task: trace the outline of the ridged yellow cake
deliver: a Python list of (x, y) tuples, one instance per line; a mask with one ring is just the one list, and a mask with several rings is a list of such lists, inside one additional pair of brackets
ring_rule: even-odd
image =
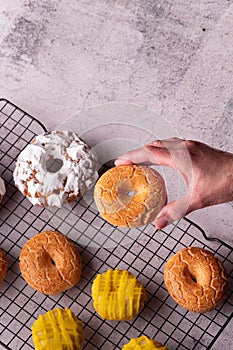
[(143, 306), (146, 299), (146, 293), (144, 288), (134, 275), (125, 270), (114, 269), (116, 270), (108, 270), (107, 272), (98, 275), (93, 282), (92, 289), (92, 295), (94, 308), (99, 315), (104, 319), (113, 320), (129, 320), (134, 318), (139, 312)]
[(156, 341), (151, 339), (146, 336), (142, 336), (138, 338), (132, 338), (129, 343), (125, 344), (122, 349), (123, 350), (169, 350), (167, 347)]
[(51, 310), (44, 314), (39, 316), (39, 317), (34, 323), (32, 327), (32, 336), (35, 347), (35, 350), (81, 350), (84, 338), (83, 327), (82, 322), (75, 316), (71, 310), (67, 308), (63, 310), (63, 309), (58, 308), (54, 310)]

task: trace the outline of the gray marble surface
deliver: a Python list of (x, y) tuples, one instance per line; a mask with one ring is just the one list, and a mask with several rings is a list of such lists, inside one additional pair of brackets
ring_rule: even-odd
[[(120, 102), (138, 104), (153, 109), (167, 121), (177, 134), (186, 139), (190, 138), (205, 142), (215, 147), (233, 152), (232, 134), (233, 124), (233, 0), (202, 0), (194, 2), (190, 0), (147, 0), (59, 0), (0, 0), (0, 96), (10, 100), (44, 123), (48, 129), (56, 128), (67, 119), (95, 105), (111, 102)], [(208, 235), (218, 236), (232, 243), (232, 215), (233, 211), (232, 202), (192, 213), (189, 217), (203, 227)], [(231, 334), (232, 321), (212, 349), (233, 349), (233, 344)]]

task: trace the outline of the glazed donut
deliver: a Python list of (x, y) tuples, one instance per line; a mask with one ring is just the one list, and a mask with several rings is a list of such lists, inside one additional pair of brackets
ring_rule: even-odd
[(132, 338), (128, 343), (123, 346), (122, 350), (147, 350), (145, 349), (152, 350), (168, 350), (168, 348), (157, 341), (151, 339), (146, 336), (142, 336), (138, 338)]
[(178, 252), (167, 261), (164, 271), (164, 280), (167, 290), (175, 301), (180, 305), (188, 310), (203, 313), (214, 309), (216, 306), (223, 298), (227, 288), (227, 278), (226, 273), (220, 260), (209, 251), (198, 247), (187, 247)]
[(73, 287), (79, 280), (81, 275), (82, 265), (80, 255), (73, 242), (61, 233), (53, 231), (44, 231), (31, 238), (22, 248), (19, 259), (20, 261), (19, 265), (23, 277), (30, 286), (40, 292), (49, 295), (57, 294)]
[(68, 131), (55, 131), (36, 136), (34, 140), (21, 152), (17, 160), (13, 175), (15, 184), (18, 188), (30, 201), (34, 205), (39, 205), (43, 207), (51, 206), (60, 207), (65, 203), (73, 201), (90, 188), (94, 184), (98, 177), (97, 166), (97, 162), (95, 156), (89, 148), (75, 133)]
[(112, 168), (106, 172), (100, 177), (95, 186), (94, 195), (96, 205), (102, 217), (110, 223), (117, 226), (128, 227), (137, 227), (145, 225), (154, 220), (165, 204), (167, 199), (165, 184), (163, 179), (159, 173), (150, 167), (134, 165), (126, 165)]
[(4, 196), (6, 191), (5, 186), (4, 180), (0, 177), (0, 203), (2, 200), (3, 196)]
[(82, 348), (82, 344), (84, 339), (84, 335), (82, 322), (77, 318), (69, 308), (64, 309), (57, 308), (57, 309), (49, 311), (42, 315), (36, 320), (32, 326), (32, 336), (33, 342), (35, 346), (35, 350), (44, 350), (53, 349), (60, 350), (58, 349), (81, 350)]
[(0, 249), (0, 283), (2, 282), (6, 274), (8, 265), (6, 256), (4, 252)]
[(144, 288), (140, 282), (136, 278), (136, 277), (126, 270), (114, 269), (116, 270), (109, 270), (102, 274), (97, 275), (93, 282), (92, 289), (93, 306), (95, 310), (103, 319), (114, 320), (130, 320), (137, 316), (144, 304), (146, 299), (146, 293)]

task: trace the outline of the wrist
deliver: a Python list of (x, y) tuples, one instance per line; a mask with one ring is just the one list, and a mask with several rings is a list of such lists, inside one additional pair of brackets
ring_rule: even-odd
[(189, 211), (191, 211), (214, 205), (233, 201), (233, 154), (225, 152), (219, 151), (215, 151), (212, 155), (211, 161), (206, 165), (205, 170), (200, 173), (194, 189), (191, 194), (191, 201)]
[(233, 201), (233, 154), (227, 153), (223, 155), (225, 156), (224, 157), (223, 170), (222, 174), (223, 178), (222, 180), (224, 185), (223, 187), (222, 200), (223, 198), (222, 202), (228, 202)]

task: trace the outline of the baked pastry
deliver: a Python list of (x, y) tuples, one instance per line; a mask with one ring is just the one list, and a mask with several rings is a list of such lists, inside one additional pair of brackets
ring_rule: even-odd
[(160, 343), (147, 337), (148, 336), (142, 336), (138, 338), (132, 338), (129, 343), (125, 344), (122, 349), (123, 350), (168, 350), (168, 348)]
[(35, 347), (35, 350), (81, 350), (84, 337), (83, 327), (82, 323), (73, 313), (69, 308), (63, 309), (58, 308), (54, 310), (51, 310), (44, 314), (39, 316), (39, 317), (34, 323), (32, 327), (32, 336)]
[(0, 203), (2, 200), (3, 196), (4, 196), (6, 191), (5, 186), (4, 180), (0, 177)]
[(198, 247), (187, 247), (178, 252), (167, 261), (164, 271), (164, 281), (168, 291), (175, 301), (183, 307), (191, 311), (203, 313), (214, 309), (223, 298), (227, 288), (228, 281), (226, 273), (220, 260), (209, 251)]
[(75, 286), (79, 280), (81, 275), (82, 265), (80, 255), (74, 243), (61, 233), (54, 231), (45, 231), (38, 234), (31, 238), (23, 247), (19, 256), (20, 261), (19, 265), (23, 277), (31, 287), (42, 293), (50, 295), (57, 294)]
[(102, 217), (110, 223), (117, 226), (128, 227), (137, 227), (145, 225), (153, 221), (166, 203), (166, 198), (167, 198), (164, 180), (158, 172), (149, 167), (134, 165), (126, 165), (112, 168), (106, 172), (100, 177), (95, 186), (94, 195), (96, 205)]
[(2, 282), (6, 274), (8, 265), (6, 256), (4, 252), (0, 249), (0, 283)]
[(93, 282), (92, 289), (92, 294), (94, 309), (103, 319), (114, 320), (129, 320), (134, 318), (140, 311), (144, 305), (146, 298), (146, 293), (144, 288), (134, 275), (125, 270), (114, 269), (116, 270), (109, 270), (102, 274), (97, 275)]
[(75, 133), (68, 131), (54, 131), (39, 135), (21, 152), (17, 160), (13, 175), (15, 184), (18, 188), (30, 201), (34, 205), (39, 205), (43, 207), (60, 207), (65, 203), (74, 201), (82, 194), (93, 186), (98, 177), (97, 166), (97, 162), (93, 153), (89, 148)]

